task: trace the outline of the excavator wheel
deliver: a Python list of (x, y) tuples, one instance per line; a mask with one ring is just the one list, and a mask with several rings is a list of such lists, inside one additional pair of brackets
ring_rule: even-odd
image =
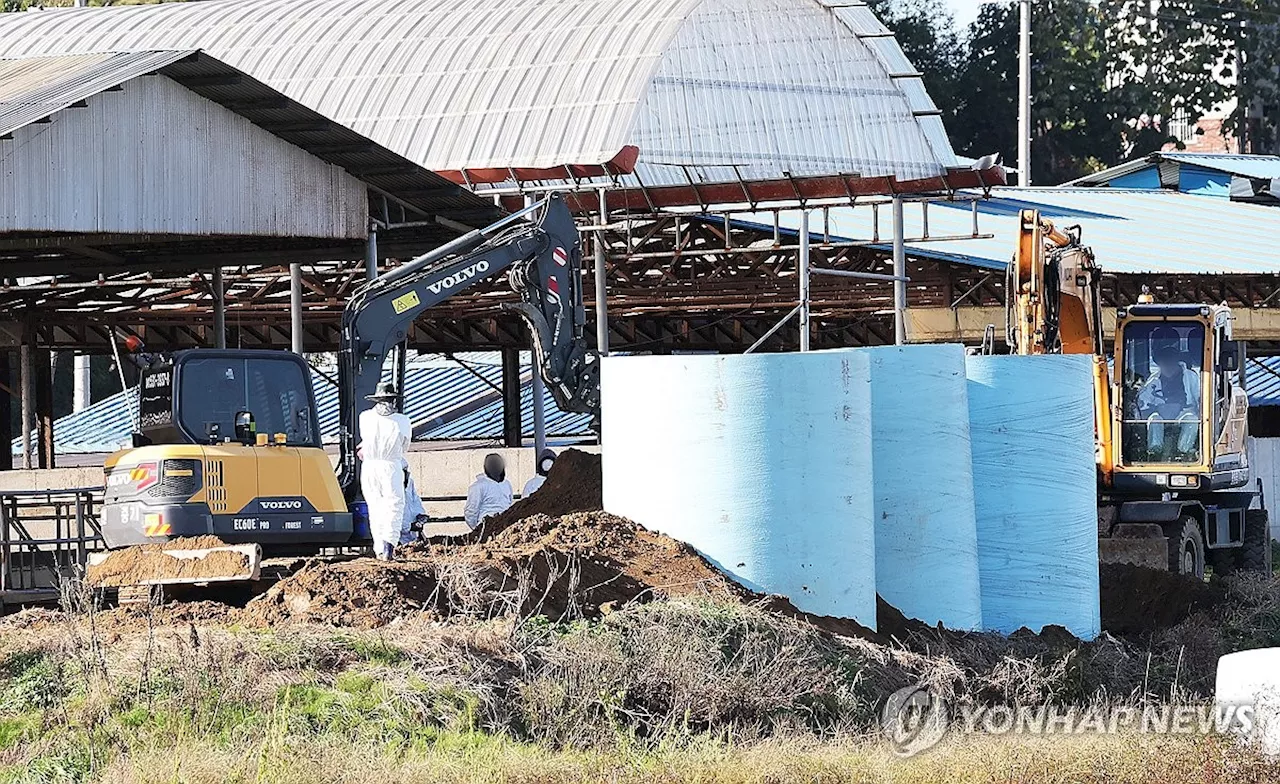
[(1246, 511), (1243, 545), (1239, 550), (1239, 559), (1237, 566), (1241, 571), (1258, 572), (1268, 576), (1272, 575), (1272, 546), (1268, 512), (1264, 509), (1251, 510)]
[(1169, 571), (1200, 579), (1204, 577), (1206, 549), (1199, 522), (1192, 516), (1184, 516), (1164, 526), (1165, 534), (1168, 540), (1169, 554)]

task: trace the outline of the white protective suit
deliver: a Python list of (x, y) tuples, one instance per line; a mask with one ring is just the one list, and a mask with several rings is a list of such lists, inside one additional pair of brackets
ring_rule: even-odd
[(501, 513), (510, 507), (513, 501), (513, 491), (509, 481), (504, 478), (500, 483), (481, 472), (469, 488), (464, 514), (467, 525), (473, 529), (488, 517)]
[(541, 474), (536, 474), (527, 481), (523, 488), (522, 494), (521, 498), (527, 498), (540, 488), (544, 484), (546, 477)]
[[(421, 515), (425, 515), (426, 511), (422, 503), (411, 474), (409, 474), (408, 482), (405, 489), (405, 511), (399, 541), (402, 545), (410, 543), (416, 539), (415, 533), (411, 529), (412, 524)], [(403, 467), (408, 470), (407, 461)]]
[(412, 435), (412, 426), (406, 415), (396, 412), (381, 414), (373, 408), (360, 413), (359, 424), (361, 436), (360, 448), (362, 457), (361, 488), (367, 505), (376, 556), (381, 559), (389, 558), (400, 539), (406, 504), (404, 473), (405, 452)]

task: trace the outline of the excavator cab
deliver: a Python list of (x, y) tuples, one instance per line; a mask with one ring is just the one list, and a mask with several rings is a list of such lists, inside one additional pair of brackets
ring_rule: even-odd
[(1119, 393), (1114, 410), (1117, 419), (1113, 483), (1116, 491), (1146, 492), (1173, 489), (1223, 490), (1245, 486), (1249, 479), (1246, 443), (1247, 403), (1244, 380), (1243, 345), (1231, 339), (1231, 312), (1225, 306), (1141, 304), (1118, 312), (1115, 346), (1114, 384)]
[(112, 454), (106, 461), (106, 485), (102, 532), (109, 548), (211, 534), (228, 543), (258, 543), (277, 548), (298, 541), (338, 544), (352, 539), (353, 518), (335, 481), (330, 460), (322, 448), (309, 368), (301, 356), (279, 351), (192, 349), (156, 359), (143, 369), (140, 381), (138, 426), (133, 448)]

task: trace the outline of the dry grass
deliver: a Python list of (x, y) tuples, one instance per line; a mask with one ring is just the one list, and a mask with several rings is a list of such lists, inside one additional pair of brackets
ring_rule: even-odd
[(345, 784), (368, 782), (524, 782), (530, 784), (591, 781), (626, 782), (699, 782), (703, 784), (746, 784), (750, 782), (865, 782), (879, 784), (988, 783), (1020, 784), (1221, 781), (1236, 784), (1277, 781), (1279, 767), (1216, 739), (1139, 736), (1057, 738), (969, 738), (904, 761), (893, 757), (871, 742), (772, 741), (746, 746), (707, 743), (684, 749), (643, 753), (551, 752), (533, 746), (497, 741), (389, 755), (383, 748), (338, 743), (300, 747), (272, 743), (229, 749), (200, 744), (176, 750), (171, 748), (140, 749), (104, 769), (99, 780), (110, 784), (160, 784), (164, 782), (329, 782)]
[(1147, 704), (1205, 698), (1218, 652), (1278, 642), (1280, 588), (1270, 581), (1235, 581), (1216, 617), (1196, 617), (1142, 645), (1106, 637), (1086, 645), (1025, 635), (924, 635), (893, 647), (833, 637), (755, 606), (688, 600), (628, 606), (598, 620), (555, 623), (518, 613), (530, 594), (516, 586), (501, 604), (479, 589), (472, 573), (462, 569), (440, 576), (455, 610), (364, 632), (298, 624), (273, 631), (175, 622), (170, 610), (101, 613), (84, 591), (68, 585), (65, 613), (29, 613), (0, 623), (0, 782), (111, 781), (580, 781), (1178, 781), (1209, 776), (1231, 781), (1278, 781), (1280, 770), (1216, 737), (956, 737), (917, 759), (896, 760), (873, 733), (884, 696), (905, 685), (925, 684), (954, 704)]

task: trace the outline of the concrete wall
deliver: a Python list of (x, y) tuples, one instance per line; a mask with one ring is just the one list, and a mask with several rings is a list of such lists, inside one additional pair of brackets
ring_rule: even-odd
[[(507, 462), (509, 479), (517, 495), (535, 471), (535, 456), (533, 448), (521, 448), (476, 448), (411, 451), (409, 455), (410, 465), (419, 494), (425, 496), (464, 496), (475, 476), (481, 472), (484, 456), (492, 452), (502, 454)], [(0, 491), (65, 489), (103, 486), (103, 469), (99, 466), (84, 467), (38, 470), (0, 471)], [(462, 502), (435, 502), (427, 505), (428, 512), (434, 516), (461, 515)], [(599, 446), (576, 447), (594, 453), (599, 453)]]

